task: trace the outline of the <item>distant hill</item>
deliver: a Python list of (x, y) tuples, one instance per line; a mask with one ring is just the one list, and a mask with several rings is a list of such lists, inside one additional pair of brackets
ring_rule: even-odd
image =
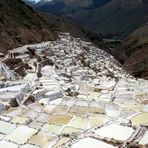
[(43, 19), (35, 12), (28, 6), (26, 6), (26, 4), (20, 0), (0, 0), (0, 47), (0, 52), (5, 53), (7, 53), (8, 50), (22, 45), (27, 44), (45, 41), (49, 40), (53, 40), (57, 38), (57, 36), (55, 32), (53, 32)]
[(148, 22), (148, 1), (146, 0), (112, 0), (112, 1), (108, 3), (104, 6), (100, 8), (95, 9), (90, 12), (77, 12), (74, 16), (74, 20), (76, 17), (76, 21), (90, 29), (96, 32), (101, 32), (105, 34), (122, 34), (126, 35), (133, 32), (136, 29), (147, 22)]
[(148, 0), (85, 0), (81, 1), (77, 0), (54, 0), (50, 2), (46, 0), (41, 0), (40, 2), (34, 5), (33, 4), (34, 8), (40, 11), (49, 12), (67, 18), (80, 25), (94, 32), (106, 34), (121, 34), (126, 35), (133, 32), (136, 29), (147, 22), (148, 22)]
[(128, 71), (132, 74), (137, 77), (142, 77), (148, 79), (148, 22), (147, 24), (141, 27), (128, 36), (122, 43), (120, 47), (116, 50), (115, 55), (125, 67), (127, 71)]

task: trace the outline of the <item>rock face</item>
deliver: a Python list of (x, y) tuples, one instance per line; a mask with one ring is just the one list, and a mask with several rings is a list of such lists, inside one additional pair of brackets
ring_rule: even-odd
[[(93, 44), (71, 36), (67, 33), (61, 33), (56, 41), (43, 42), (43, 43), (25, 46), (11, 50), (12, 55), (16, 55), (15, 59), (22, 59), (22, 62), (29, 65), (30, 69), (25, 69), (26, 73), (24, 77), (19, 75), (12, 80), (8, 79), (0, 79), (0, 128), (0, 143), (0, 147), (25, 147), (34, 148), (41, 147), (64, 148), (68, 147), (79, 148), (81, 144), (89, 148), (91, 146), (104, 148), (109, 147), (130, 147), (131, 145), (142, 146), (146, 145), (148, 118), (148, 112), (147, 108), (148, 102), (148, 81), (140, 79), (136, 79), (128, 74), (112, 56), (94, 46)], [(53, 63), (43, 62), (48, 59)], [(6, 57), (2, 57), (1, 61), (9, 56), (7, 54)], [(38, 71), (40, 71), (40, 76), (37, 75)], [(30, 49), (31, 53), (27, 51)], [(13, 73), (15, 69), (11, 71)]]

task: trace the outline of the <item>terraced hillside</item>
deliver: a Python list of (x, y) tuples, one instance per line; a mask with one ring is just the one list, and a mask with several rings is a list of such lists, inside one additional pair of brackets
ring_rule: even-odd
[[(0, 59), (1, 60), (0, 67), (0, 119), (0, 130), (0, 147), (21, 148), (50, 148), (79, 148), (84, 145), (87, 148), (91, 147), (96, 148), (100, 147), (102, 148), (131, 147), (142, 148), (147, 146), (148, 130), (148, 112), (147, 108), (148, 100), (148, 81), (140, 79), (136, 79), (126, 73), (119, 63), (110, 55), (88, 42), (83, 41), (78, 38), (74, 38), (68, 34), (60, 34), (59, 39), (55, 41), (45, 42), (38, 44), (25, 46), (11, 50), (12, 54)], [(10, 66), (8, 61), (14, 61), (22, 59), (23, 64), (28, 64), (29, 69), (25, 68), (24, 75), (21, 75), (16, 69), (19, 65), (15, 64), (15, 70)]]

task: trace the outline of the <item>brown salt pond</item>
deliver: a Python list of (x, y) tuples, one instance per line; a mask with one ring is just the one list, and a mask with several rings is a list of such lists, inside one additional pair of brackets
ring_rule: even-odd
[(104, 116), (92, 116), (90, 119), (90, 127), (94, 127), (103, 125), (104, 124), (108, 121), (110, 120), (106, 117)]
[(61, 125), (65, 125), (69, 123), (72, 118), (72, 116), (64, 115), (54, 115), (54, 116), (50, 118), (48, 122), (49, 122), (49, 124)]
[(146, 112), (142, 113), (141, 113), (137, 115), (136, 115), (132, 118), (131, 119), (132, 124), (135, 125), (140, 125), (141, 124), (148, 125), (148, 113)]
[(54, 147), (51, 148), (59, 148), (63, 145), (67, 143), (69, 140), (70, 142), (70, 138), (66, 137), (62, 137), (62, 138), (58, 140), (56, 144), (52, 146)]
[(89, 118), (76, 117), (71, 121), (70, 126), (71, 126), (75, 128), (86, 129), (90, 128), (89, 127)]
[(47, 148), (53, 141), (54, 143), (54, 139), (55, 141), (57, 137), (54, 136), (43, 132), (40, 132), (36, 135), (32, 136), (30, 140), (29, 141), (30, 144), (34, 144), (38, 146)]
[(71, 127), (64, 127), (60, 133), (61, 134), (68, 134), (73, 133), (80, 132), (80, 129), (75, 128)]
[(51, 125), (49, 124), (45, 124), (42, 128), (41, 130), (48, 133), (48, 132), (51, 133), (58, 134), (61, 128), (61, 126)]

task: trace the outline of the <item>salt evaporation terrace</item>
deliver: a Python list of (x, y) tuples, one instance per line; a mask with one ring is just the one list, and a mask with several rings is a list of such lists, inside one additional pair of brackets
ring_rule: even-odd
[(72, 37), (68, 34), (61, 34), (60, 39), (39, 44), (31, 45), (27, 45), (13, 50), (5, 57), (1, 57), (0, 70), (0, 148), (79, 148), (83, 147), (88, 148), (107, 148), (128, 147), (131, 145), (139, 145), (139, 147), (146, 147), (148, 143), (148, 81), (135, 78), (126, 73), (118, 62), (114, 58), (90, 43)]

